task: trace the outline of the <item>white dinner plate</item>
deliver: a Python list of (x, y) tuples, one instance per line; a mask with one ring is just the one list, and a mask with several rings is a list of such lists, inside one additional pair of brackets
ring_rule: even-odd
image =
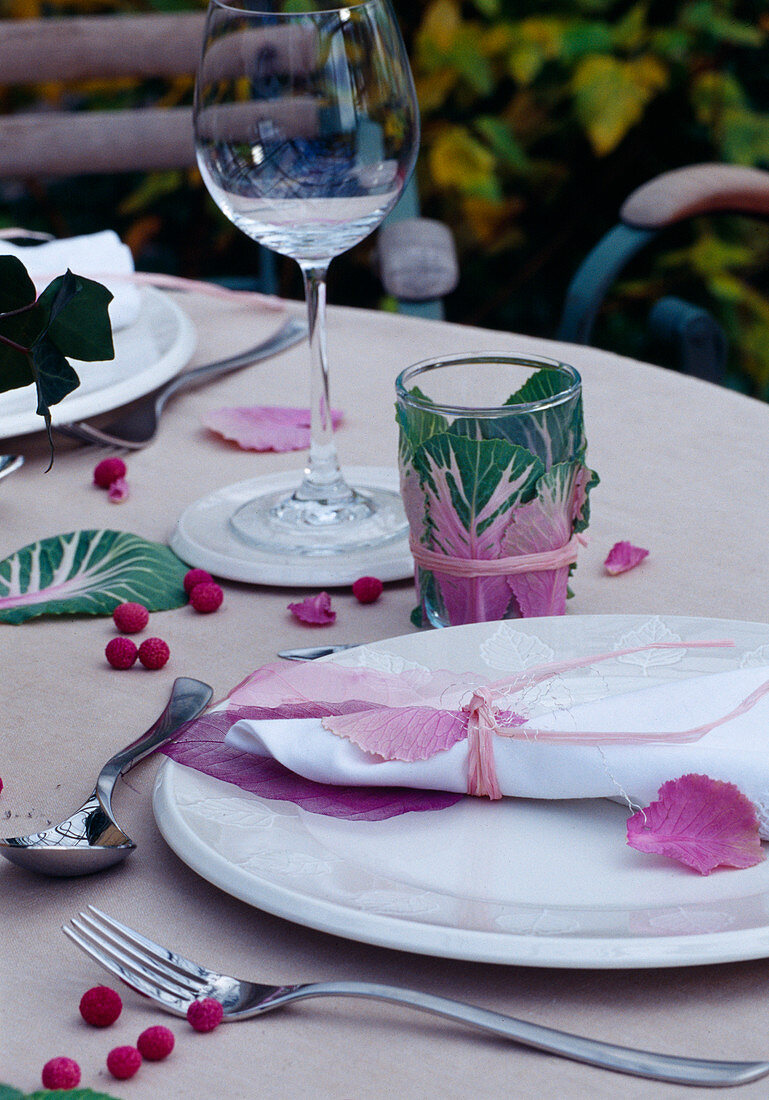
[[(449, 809), (401, 815), (382, 822), (349, 821), (313, 814), (287, 802), (268, 800), (168, 760), (160, 768), (154, 794), (154, 813), (162, 834), (173, 850), (202, 877), (241, 900), (295, 922), (363, 942), (437, 956), (492, 963), (571, 968), (623, 968), (695, 965), (769, 956), (769, 861), (747, 870), (719, 869), (704, 877), (671, 860), (641, 853), (625, 845), (626, 807), (604, 800), (550, 802), (509, 799), (493, 802), (466, 797)], [(348, 652), (332, 659), (396, 672), (408, 664), (477, 672), (494, 679), (547, 661), (623, 649), (656, 641), (733, 640), (734, 648), (650, 650), (612, 659), (551, 683), (552, 707), (685, 677), (769, 662), (769, 625), (672, 616), (618, 615), (548, 618), (476, 625), (412, 634)]]
[[(139, 315), (133, 323), (114, 333), (115, 358), (109, 361), (90, 363), (71, 360), (81, 384), (51, 409), (52, 424), (65, 423), (93, 416), (121, 406), (151, 391), (178, 373), (190, 360), (196, 346), (196, 333), (191, 320), (170, 296), (152, 287), (141, 288)], [(30, 386), (0, 394), (0, 439), (41, 431), (45, 424), (36, 411), (37, 402), (34, 386)]]

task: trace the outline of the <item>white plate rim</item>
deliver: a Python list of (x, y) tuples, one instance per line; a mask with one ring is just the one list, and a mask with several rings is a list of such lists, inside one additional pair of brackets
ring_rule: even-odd
[[(153, 810), (160, 833), (175, 853), (202, 878), (245, 903), (301, 925), (364, 943), (439, 957), (494, 964), (577, 969), (623, 969), (692, 966), (769, 957), (769, 905), (765, 923), (752, 928), (680, 935), (656, 934), (613, 940), (606, 937), (531, 934), (506, 931), (492, 933), (375, 913), (302, 893), (244, 871), (208, 845), (178, 813), (178, 791), (191, 776), (236, 793), (239, 789), (165, 759), (158, 772), (153, 795)], [(769, 625), (761, 623), (685, 616), (663, 615), (666, 626), (694, 622), (711, 627), (702, 636), (724, 637), (742, 627), (762, 634), (769, 647)], [(534, 632), (544, 623), (580, 625), (601, 620), (618, 619), (633, 628), (657, 617), (654, 613), (610, 616), (566, 616), (558, 619), (520, 620), (510, 625)], [(393, 653), (405, 642), (412, 649), (416, 638), (446, 637), (498, 625), (481, 624), (384, 640), (367, 648)], [(286, 806), (259, 798), (259, 804)], [(769, 898), (769, 887), (758, 896)], [(754, 897), (756, 890), (749, 890), (744, 897)]]
[[(119, 407), (151, 391), (179, 373), (191, 359), (197, 343), (197, 333), (192, 321), (178, 303), (167, 294), (153, 287), (141, 287), (140, 292), (140, 310), (161, 310), (167, 322), (173, 324), (175, 331), (171, 344), (155, 361), (147, 364), (141, 369), (127, 370), (124, 377), (83, 393), (74, 390), (50, 411), (53, 425), (87, 418)], [(41, 431), (44, 427), (41, 417), (35, 412), (34, 403), (29, 409), (4, 413), (0, 404), (0, 438), (9, 438)], [(132, 326), (114, 331), (115, 359), (119, 358), (120, 348)], [(81, 364), (75, 363), (75, 370), (80, 369)]]

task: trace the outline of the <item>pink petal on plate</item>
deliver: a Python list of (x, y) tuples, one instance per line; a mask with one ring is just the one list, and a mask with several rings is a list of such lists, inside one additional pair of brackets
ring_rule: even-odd
[[(209, 411), (201, 417), (202, 423), (211, 430), (247, 450), (281, 452), (304, 449), (310, 446), (310, 409), (273, 406), (254, 406), (250, 407), (225, 407)], [(336, 428), (341, 422), (343, 413), (339, 410), (331, 410), (332, 425)]]
[(314, 625), (328, 625), (334, 623), (337, 613), (331, 609), (331, 599), (328, 593), (324, 591), (315, 596), (306, 598), (302, 601), (288, 604), (288, 608), (295, 617), (303, 622)]
[(684, 863), (705, 876), (720, 865), (746, 869), (764, 860), (765, 856), (759, 839), (757, 814), (753, 805), (733, 784), (712, 779), (705, 775), (689, 774), (664, 783), (658, 792), (658, 800), (632, 816), (627, 823), (627, 843), (641, 852), (661, 854)]
[(323, 727), (339, 736), (347, 738), (365, 751), (385, 759), (410, 762), (428, 759), (437, 753), (446, 750), (467, 736), (467, 716), (462, 713), (428, 707), (412, 707), (384, 708), (339, 716), (327, 717), (322, 720)]
[(111, 503), (120, 503), (127, 499), (130, 493), (128, 482), (124, 477), (119, 477), (112, 482), (108, 489), (108, 498)]
[(630, 570), (637, 566), (650, 552), (646, 549), (637, 547), (626, 541), (619, 541), (612, 547), (604, 563), (606, 572), (613, 576)]

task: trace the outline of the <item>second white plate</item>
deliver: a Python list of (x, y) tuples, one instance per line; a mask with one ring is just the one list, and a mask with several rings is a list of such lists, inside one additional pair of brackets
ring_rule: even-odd
[[(572, 968), (621, 968), (694, 965), (769, 956), (769, 861), (744, 871), (720, 870), (704, 878), (672, 861), (639, 853), (625, 845), (626, 807), (603, 800), (551, 802), (508, 799), (493, 803), (467, 797), (448, 810), (406, 814), (379, 822), (341, 820), (310, 813), (291, 804), (256, 796), (168, 760), (160, 769), (154, 797), (154, 812), (162, 834), (177, 854), (202, 877), (249, 904), (311, 927), (365, 942), (432, 955), (495, 963)], [(693, 618), (616, 615), (568, 617), (485, 624), (410, 635), (348, 652), (334, 660), (397, 671), (410, 664), (503, 676), (546, 661), (622, 649), (655, 641), (733, 639), (733, 649), (689, 650), (672, 648), (619, 657), (555, 683), (553, 705), (558, 705), (559, 691), (580, 699), (630, 690), (656, 682), (769, 662), (769, 625)]]

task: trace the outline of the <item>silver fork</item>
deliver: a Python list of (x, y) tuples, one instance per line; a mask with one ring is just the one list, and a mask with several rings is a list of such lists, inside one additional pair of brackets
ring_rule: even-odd
[(631, 1049), (559, 1031), (449, 999), (404, 988), (353, 981), (337, 981), (281, 986), (256, 984), (212, 971), (158, 944), (90, 905), (89, 910), (62, 927), (65, 934), (79, 947), (133, 989), (155, 1001), (163, 1010), (184, 1017), (191, 1002), (209, 996), (222, 1002), (225, 1022), (246, 1019), (306, 998), (329, 996), (373, 999), (401, 1005), (469, 1025), (480, 1030), (574, 1060), (646, 1078), (699, 1086), (731, 1086), (751, 1082), (769, 1073), (769, 1062), (732, 1062), (680, 1057)]
[(306, 338), (308, 330), (305, 322), (290, 317), (281, 328), (268, 339), (241, 353), (179, 374), (157, 391), (135, 402), (130, 409), (105, 426), (99, 428), (85, 421), (54, 424), (55, 430), (69, 437), (91, 444), (137, 450), (149, 444), (156, 435), (163, 408), (170, 397), (182, 390), (194, 388), (210, 380), (273, 356)]

